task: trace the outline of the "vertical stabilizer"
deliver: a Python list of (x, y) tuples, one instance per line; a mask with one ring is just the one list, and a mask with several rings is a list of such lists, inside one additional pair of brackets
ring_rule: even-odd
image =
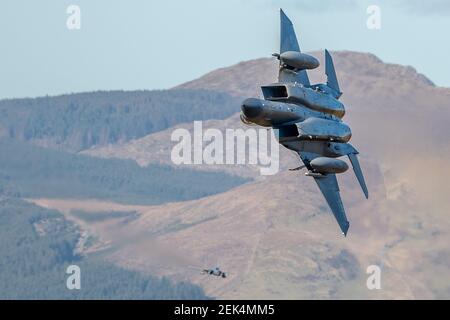
[(290, 19), (286, 15), (282, 9), (280, 9), (281, 29), (281, 33), (280, 54), (289, 51), (293, 51), (300, 52), (300, 49), (295, 31), (292, 23)]
[[(286, 15), (282, 9), (280, 9), (281, 28), (280, 41), (280, 54), (290, 51), (301, 52), (296, 34), (292, 23), (290, 19)], [(280, 82), (298, 82), (306, 86), (310, 86), (309, 78), (305, 70), (299, 70), (293, 78), (291, 74), (281, 71), (279, 78)]]
[(325, 50), (325, 67), (326, 71), (325, 71), (328, 78), (327, 82), (327, 86), (334, 90), (338, 94), (339, 98), (342, 95), (337, 78), (334, 65), (333, 60), (328, 50)]

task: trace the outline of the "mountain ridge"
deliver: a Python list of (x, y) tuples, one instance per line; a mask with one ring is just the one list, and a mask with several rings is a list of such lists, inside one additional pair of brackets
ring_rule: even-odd
[[(243, 61), (228, 67), (224, 67), (210, 72), (201, 77), (179, 85), (173, 88), (180, 89), (198, 89), (200, 88), (218, 91), (225, 91), (237, 96), (246, 96), (250, 93), (248, 89), (255, 87), (259, 88), (261, 85), (268, 84), (267, 79), (273, 79), (269, 82), (276, 82), (278, 66), (278, 61), (274, 58), (261, 58), (247, 61)], [(350, 72), (359, 72), (353, 75), (355, 76), (379, 74), (384, 72), (394, 76), (394, 78), (403, 77), (412, 79), (416, 79), (421, 86), (437, 88), (431, 80), (411, 66), (404, 66), (397, 64), (385, 63), (374, 54), (351, 51), (335, 51), (330, 53), (332, 53), (338, 73), (338, 78)], [(325, 77), (323, 68), (324, 62), (323, 53), (318, 51), (314, 51), (309, 53), (319, 59), (321, 66), (317, 69), (308, 72), (311, 78), (312, 82), (323, 82)], [(243, 86), (243, 88), (235, 88), (231, 82), (239, 80), (253, 78), (254, 85)], [(241, 70), (241, 74), (236, 74), (235, 69)], [(354, 70), (354, 65), (358, 65), (359, 70)], [(381, 70), (376, 70), (377, 65)]]

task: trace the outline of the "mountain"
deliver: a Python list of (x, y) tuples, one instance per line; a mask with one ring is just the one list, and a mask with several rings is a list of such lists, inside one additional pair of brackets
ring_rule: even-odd
[(218, 119), (223, 119), (233, 114), (239, 104), (238, 100), (225, 93), (210, 92), (203, 90), (186, 90), (144, 91), (125, 92), (121, 91), (82, 93), (51, 97), (44, 97), (32, 99), (9, 99), (0, 101), (0, 137), (4, 137), (73, 152), (88, 148), (94, 145), (103, 145), (111, 143), (123, 142), (165, 129), (176, 124), (195, 120)]
[[(392, 82), (400, 83), (398, 82), (413, 84), (420, 87), (435, 87), (432, 81), (425, 76), (416, 72), (415, 68), (398, 65), (385, 63), (373, 54), (348, 51), (332, 52), (332, 54), (338, 74), (338, 79), (342, 86), (344, 92), (352, 92), (354, 84), (366, 86), (375, 82), (380, 84), (385, 83), (387, 87)], [(200, 89), (227, 92), (239, 97), (255, 96), (260, 93), (260, 86), (269, 84), (277, 81), (278, 69), (278, 61), (274, 58), (263, 58), (259, 59), (242, 62), (230, 67), (222, 68), (211, 72), (199, 78), (177, 86), (176, 88), (189, 89)], [(310, 75), (311, 82), (319, 82), (324, 80), (324, 60), (322, 52), (309, 52), (320, 61), (320, 67), (307, 73)]]
[[(70, 218), (80, 210), (86, 212), (137, 211), (138, 218), (125, 224), (116, 219), (92, 223), (81, 222), (86, 228), (110, 244), (109, 258), (128, 268), (139, 270), (148, 270), (177, 279), (188, 279), (202, 285), (208, 294), (223, 298), (424, 298), (448, 298), (450, 294), (450, 233), (448, 192), (450, 149), (446, 139), (450, 134), (450, 89), (437, 87), (429, 80), (410, 67), (387, 64), (370, 54), (350, 52), (334, 52), (335, 62), (347, 110), (345, 120), (353, 129), (352, 143), (360, 150), (371, 197), (365, 201), (353, 174), (349, 172), (339, 177), (342, 195), (351, 223), (348, 239), (341, 237), (335, 222), (312, 180), (298, 173), (287, 172), (286, 168), (298, 164), (294, 155), (282, 150), (282, 170), (278, 175), (262, 178), (226, 192), (201, 199), (181, 203), (139, 207), (118, 205), (110, 202), (77, 202), (61, 199), (32, 199), (40, 205), (61, 210)], [(215, 71), (201, 78), (182, 85), (176, 88), (218, 90), (240, 98), (259, 95), (258, 85), (274, 82), (278, 65), (274, 59), (258, 59)], [(127, 142), (82, 151), (92, 156), (134, 159), (142, 166), (156, 163), (173, 165), (168, 156), (173, 144), (169, 137), (175, 128), (193, 129), (192, 123), (183, 124)], [(217, 265), (231, 274), (229, 280), (218, 282), (199, 275), (188, 267)], [(382, 269), (382, 290), (369, 291), (366, 287), (366, 267), (377, 263)], [(258, 171), (251, 167), (199, 166), (196, 170), (224, 170), (242, 176), (258, 177)], [(203, 127), (223, 129), (242, 127), (236, 114), (222, 121), (204, 121)], [(313, 82), (323, 81), (323, 68), (310, 73)], [(322, 61), (322, 54), (315, 54)]]

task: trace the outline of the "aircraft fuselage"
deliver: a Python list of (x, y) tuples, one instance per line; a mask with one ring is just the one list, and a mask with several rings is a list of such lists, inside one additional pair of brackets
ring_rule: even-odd
[[(241, 118), (244, 123), (255, 124), (266, 127), (272, 127), (279, 130), (279, 139), (280, 143), (296, 141), (309, 140), (325, 141), (347, 143), (351, 138), (351, 131), (349, 126), (342, 122), (341, 118), (345, 113), (344, 105), (328, 93), (323, 93), (303, 86), (273, 85), (262, 88), (265, 99), (261, 99), (251, 98), (244, 101), (241, 108)], [(291, 149), (290, 144), (285, 144), (285, 146)]]

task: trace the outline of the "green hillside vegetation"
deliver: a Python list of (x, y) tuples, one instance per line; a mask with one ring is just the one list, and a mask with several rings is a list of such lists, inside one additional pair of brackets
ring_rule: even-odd
[[(208, 299), (200, 287), (187, 283), (174, 283), (164, 278), (158, 278), (123, 269), (112, 264), (95, 258), (79, 256), (76, 252), (76, 247), (80, 237), (78, 228), (73, 224), (65, 219), (59, 212), (42, 208), (14, 198), (5, 198), (3, 195), (0, 199), (0, 279), (0, 299)], [(81, 268), (81, 290), (69, 290), (66, 286), (67, 276), (66, 271), (68, 266), (75, 264)]]
[(239, 110), (240, 101), (225, 93), (200, 90), (179, 90), (149, 91), (134, 91), (130, 92), (120, 91), (86, 93), (30, 99), (13, 99), (0, 101), (0, 137), (6, 137), (23, 141), (32, 141), (41, 143), (47, 146), (55, 147), (70, 151), (79, 151), (94, 146), (126, 141), (165, 129), (179, 123), (211, 119), (223, 119), (231, 115)]
[(180, 201), (195, 199), (225, 191), (249, 181), (246, 179), (218, 172), (201, 172), (184, 168), (179, 169), (168, 166), (154, 165), (145, 168), (138, 166), (133, 160), (103, 159), (71, 154), (65, 152), (43, 148), (7, 139), (0, 139), (0, 190), (7, 194), (27, 198), (48, 197), (53, 198), (92, 199), (101, 199), (134, 204), (160, 204), (165, 202)]

